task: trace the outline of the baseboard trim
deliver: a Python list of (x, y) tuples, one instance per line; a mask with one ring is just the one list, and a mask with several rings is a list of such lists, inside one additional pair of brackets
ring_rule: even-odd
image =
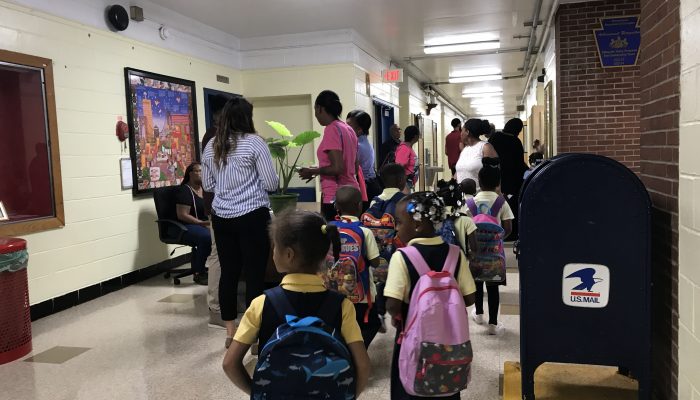
[(151, 278), (166, 271), (180, 266), (189, 263), (191, 258), (191, 254), (187, 253), (135, 271), (71, 292), (64, 295), (41, 302), (30, 306), (31, 321), (34, 321), (97, 298)]

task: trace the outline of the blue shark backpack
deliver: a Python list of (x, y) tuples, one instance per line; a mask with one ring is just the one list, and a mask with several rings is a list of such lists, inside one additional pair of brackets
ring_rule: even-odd
[(253, 376), (251, 400), (290, 400), (313, 399), (346, 400), (355, 399), (356, 384), (354, 367), (350, 353), (339, 332), (332, 328), (342, 319), (342, 302), (345, 297), (328, 290), (317, 315), (303, 318), (295, 317), (296, 313), (281, 287), (277, 287), (264, 292), (278, 315), (285, 316), (286, 322), (281, 324), (262, 349)]

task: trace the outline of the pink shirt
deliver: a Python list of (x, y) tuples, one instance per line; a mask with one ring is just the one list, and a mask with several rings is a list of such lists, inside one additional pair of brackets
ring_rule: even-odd
[(344, 167), (344, 173), (336, 177), (321, 175), (320, 178), (322, 194), (322, 203), (327, 204), (332, 203), (335, 198), (336, 191), (341, 186), (350, 185), (359, 188), (355, 170), (358, 145), (358, 141), (357, 136), (352, 128), (340, 120), (336, 120), (325, 127), (323, 137), (317, 151), (317, 157), (319, 161), (319, 167), (325, 167), (331, 165), (328, 151), (337, 150), (342, 152)]
[(413, 149), (406, 142), (402, 142), (396, 149), (395, 158), (395, 162), (403, 166), (405, 170), (406, 175), (410, 176), (414, 173), (417, 160), (417, 156)]

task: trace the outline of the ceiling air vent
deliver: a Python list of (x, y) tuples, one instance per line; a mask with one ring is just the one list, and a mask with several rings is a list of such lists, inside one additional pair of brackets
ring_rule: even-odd
[(228, 84), (229, 84), (229, 77), (221, 75), (217, 75), (216, 78), (217, 82)]

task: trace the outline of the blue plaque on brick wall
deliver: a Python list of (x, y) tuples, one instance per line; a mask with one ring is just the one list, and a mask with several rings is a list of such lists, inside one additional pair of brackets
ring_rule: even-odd
[(638, 57), (641, 40), (640, 28), (637, 26), (639, 18), (637, 16), (629, 17), (605, 18), (601, 19), (602, 29), (594, 31), (602, 67), (618, 67), (623, 66), (636, 65)]

